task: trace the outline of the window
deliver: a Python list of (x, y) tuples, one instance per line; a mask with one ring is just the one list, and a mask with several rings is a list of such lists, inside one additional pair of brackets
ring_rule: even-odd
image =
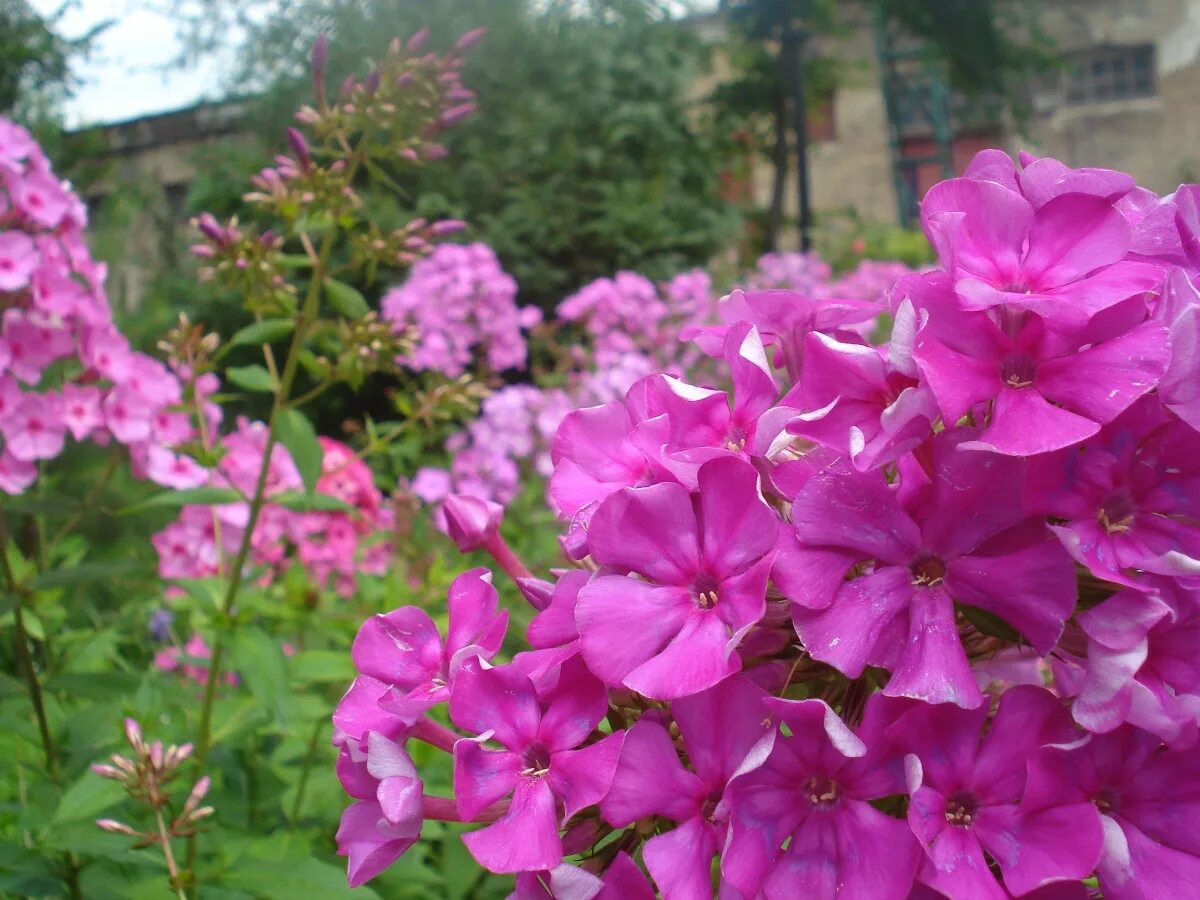
[(1071, 55), (1064, 76), (1065, 95), (1069, 103), (1083, 103), (1154, 96), (1156, 92), (1153, 45), (1098, 48)]

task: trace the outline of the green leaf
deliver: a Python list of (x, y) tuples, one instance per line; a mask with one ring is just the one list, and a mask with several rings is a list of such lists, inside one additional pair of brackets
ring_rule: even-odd
[(471, 890), (480, 877), (482, 872), (462, 842), (456, 837), (451, 837), (443, 842), (443, 854), (441, 867), (446, 899), (451, 900), (462, 900), (472, 895)]
[(270, 502), (274, 504), (296, 512), (330, 511), (335, 512), (356, 512), (356, 507), (334, 496), (321, 493), (315, 493), (308, 495), (295, 491), (287, 491), (270, 497)]
[(362, 318), (370, 311), (370, 307), (361, 293), (355, 287), (331, 278), (325, 281), (325, 288), (326, 294), (335, 311), (345, 317), (353, 319)]
[(127, 515), (145, 510), (158, 508), (175, 509), (190, 505), (218, 505), (244, 501), (242, 495), (232, 488), (200, 487), (190, 489), (166, 491), (119, 511), (118, 515)]
[(347, 886), (344, 868), (312, 858), (283, 860), (276, 862), (244, 858), (222, 876), (221, 881), (224, 886), (249, 890), (256, 896), (274, 900), (293, 900), (297, 897), (345, 898), (349, 900), (379, 900), (379, 895), (367, 886), (352, 889)]
[(293, 679), (305, 683), (330, 683), (347, 684), (354, 678), (354, 667), (349, 653), (344, 651), (324, 650), (306, 650), (298, 652), (288, 660), (288, 669)]
[(264, 366), (254, 365), (232, 367), (225, 369), (226, 380), (247, 391), (265, 393), (273, 393), (277, 387), (274, 379)]
[(255, 699), (279, 721), (285, 719), (284, 704), (287, 693), (287, 672), (280, 642), (260, 629), (244, 627), (236, 633), (233, 648), (233, 666), (242, 678)]
[(289, 335), (294, 329), (294, 323), (287, 319), (269, 319), (243, 327), (231, 337), (228, 346), (262, 345), (272, 343)]
[(73, 822), (90, 818), (119, 802), (124, 794), (124, 787), (119, 783), (109, 779), (104, 779), (88, 770), (73, 784), (68, 788), (62, 797), (52, 819), (53, 823)]
[(289, 452), (301, 476), (307, 493), (312, 494), (321, 473), (324, 453), (311, 422), (303, 413), (295, 409), (285, 409), (280, 413), (276, 426), (276, 434), (279, 441)]
[(125, 574), (140, 568), (141, 563), (133, 558), (108, 562), (97, 562), (47, 571), (37, 576), (29, 583), (29, 587), (34, 590), (50, 589), (92, 582)]

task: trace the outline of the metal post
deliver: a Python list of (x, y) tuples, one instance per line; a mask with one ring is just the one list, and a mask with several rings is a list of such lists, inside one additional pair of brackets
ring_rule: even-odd
[(809, 171), (807, 156), (807, 127), (803, 57), (804, 43), (807, 37), (802, 21), (804, 13), (802, 4), (798, 16), (791, 17), (785, 22), (781, 48), (789, 69), (788, 85), (792, 100), (793, 128), (796, 146), (798, 215), (801, 251), (811, 250), (812, 216), (810, 198)]

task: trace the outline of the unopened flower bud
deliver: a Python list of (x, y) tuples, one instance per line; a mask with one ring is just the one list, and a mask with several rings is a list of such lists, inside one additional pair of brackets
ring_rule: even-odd
[(444, 112), (440, 118), (440, 123), (444, 126), (448, 126), (456, 123), (464, 119), (475, 111), (476, 107), (474, 103), (466, 103), (452, 107)]
[(503, 507), (493, 502), (470, 496), (450, 493), (442, 504), (447, 534), (464, 553), (481, 548), (496, 533), (503, 518)]
[(225, 233), (219, 223), (212, 214), (206, 212), (200, 214), (195, 221), (196, 227), (207, 237), (211, 240), (219, 244), (223, 244), (225, 240)]
[(522, 578), (517, 580), (517, 585), (528, 602), (537, 610), (543, 610), (550, 604), (554, 591), (555, 585), (540, 578)]
[(141, 729), (138, 723), (133, 718), (126, 718), (124, 722), (125, 735), (128, 742), (135, 751), (140, 751), (144, 746)]
[(421, 50), (429, 37), (430, 31), (428, 27), (421, 27), (408, 41), (405, 48), (410, 52), (415, 53)]
[(485, 27), (480, 27), (467, 32), (460, 37), (454, 45), (454, 49), (459, 52), (467, 51), (476, 45), (486, 36), (488, 29)]
[(286, 132), (288, 142), (296, 156), (303, 170), (307, 171), (311, 165), (311, 157), (308, 143), (303, 134), (297, 129), (293, 127), (289, 127)]
[(323, 77), (329, 54), (329, 44), (328, 37), (324, 34), (320, 34), (314, 41), (310, 54), (310, 69), (315, 79), (319, 79)]
[(98, 819), (95, 824), (102, 829), (108, 832), (132, 836), (136, 836), (137, 832), (129, 826), (113, 819)]

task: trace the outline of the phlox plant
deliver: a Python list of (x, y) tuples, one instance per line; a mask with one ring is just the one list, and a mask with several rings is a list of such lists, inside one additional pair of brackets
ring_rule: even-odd
[[(498, 569), (469, 568), (449, 586), (445, 623), (410, 605), (367, 618), (350, 648), (357, 675), (332, 715), (338, 777), (350, 799), (336, 837), (352, 885), (362, 885), (424, 850), (423, 836), (461, 822), (463, 847), (483, 870), (515, 877), (514, 898), (1007, 898), (1184, 898), (1200, 883), (1200, 677), (1196, 623), (1200, 604), (1198, 329), (1200, 306), (1200, 185), (1160, 198), (1121, 173), (987, 150), (924, 198), (921, 223), (939, 264), (902, 275), (884, 303), (819, 291), (753, 287), (731, 291), (708, 320), (683, 328), (702, 365), (639, 376), (621, 394), (565, 414), (550, 443), (548, 501), (561, 522), (562, 564), (535, 575), (499, 534), (505, 508), (493, 497), (448, 493), (441, 506), (444, 527), (462, 550), (490, 552)], [(566, 301), (567, 315), (611, 316), (615, 349), (656, 331), (656, 289), (614, 279)], [(519, 587), (534, 615), (518, 645), (497, 594), (506, 581)], [(828, 277), (771, 260), (764, 275), (775, 280)], [(886, 342), (870, 343), (882, 311), (895, 323)]]
[[(445, 157), (438, 136), (473, 111), (472, 95), (458, 76), (464, 55), (484, 35), (476, 30), (442, 54), (425, 51), (426, 32), (395, 42), (364, 78), (331, 89), (325, 82), (326, 40), (316, 42), (310, 60), (315, 98), (287, 133), (287, 151), (255, 176), (245, 199), (259, 225), (201, 215), (196, 222), (199, 277), (216, 290), (238, 294), (253, 322), (224, 340), (183, 317), (152, 354), (134, 351), (115, 324), (104, 293), (104, 266), (90, 259), (84, 238), (85, 208), (24, 129), (0, 119), (0, 491), (0, 538), (6, 627), (12, 626), (15, 677), (4, 680), (5, 769), (0, 894), (127, 896), (168, 888), (175, 896), (294, 896), (305, 889), (346, 893), (336, 869), (316, 857), (333, 848), (310, 818), (315, 805), (334, 802), (336, 783), (317, 762), (333, 688), (350, 670), (335, 650), (388, 584), (412, 591), (398, 564), (408, 513), (381, 489), (367, 461), (430, 418), (459, 416), (483, 394), (471, 375), (433, 371), (419, 396), (399, 397), (391, 420), (360, 422), (352, 443), (316, 433), (305, 407), (336, 384), (356, 387), (418, 365), (416, 329), (381, 320), (370, 302), (464, 223), (416, 218), (386, 233), (368, 219), (359, 191), (366, 180), (391, 185), (401, 172)], [(120, 546), (132, 559), (90, 557), (87, 537), (142, 520), (159, 524), (154, 536)], [(86, 446), (107, 447), (108, 462), (80, 496), (71, 496)], [(225, 414), (224, 405), (245, 395), (262, 395), (269, 411), (263, 421)], [(90, 603), (98, 583), (132, 572), (101, 608)], [(157, 579), (144, 569), (148, 549), (157, 561)]]

